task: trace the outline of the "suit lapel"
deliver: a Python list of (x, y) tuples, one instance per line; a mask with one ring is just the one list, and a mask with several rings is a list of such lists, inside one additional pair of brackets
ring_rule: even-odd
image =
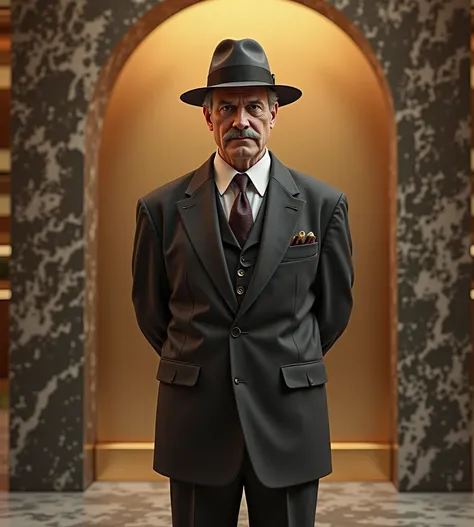
[(299, 194), (299, 190), (289, 171), (275, 156), (271, 154), (272, 161), (264, 221), (259, 252), (253, 276), (239, 310), (239, 317), (248, 310), (258, 297), (276, 270), (289, 246), (291, 239), (294, 234), (299, 219), (306, 202), (294, 196)]
[(216, 188), (213, 171), (214, 153), (195, 173), (186, 191), (188, 198), (178, 201), (177, 205), (187, 234), (199, 258), (209, 275), (217, 290), (222, 296), (231, 310), (236, 313), (239, 306), (233, 289), (224, 255), (220, 232), (216, 198)]

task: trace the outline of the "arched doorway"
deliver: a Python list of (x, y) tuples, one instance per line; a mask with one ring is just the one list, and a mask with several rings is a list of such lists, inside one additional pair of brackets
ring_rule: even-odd
[[(207, 1), (185, 8), (159, 25), (132, 52), (113, 85), (101, 134), (100, 158), (89, 157), (99, 179), (98, 292), (99, 301), (97, 410), (98, 420), (96, 453), (97, 479), (155, 478), (150, 465), (156, 390), (153, 374), (157, 360), (136, 327), (130, 299), (130, 255), (136, 198), (152, 189), (197, 167), (214, 149), (211, 136), (206, 134), (200, 110), (186, 107), (177, 99), (181, 91), (204, 82), (212, 50), (221, 38), (253, 36), (265, 46), (272, 67), (281, 82), (291, 82), (303, 88), (304, 96), (300, 103), (281, 112), (269, 146), (284, 163), (340, 187), (348, 194), (355, 249), (356, 278), (354, 315), (347, 332), (327, 359), (330, 381), (328, 386), (335, 456), (333, 479), (390, 479), (391, 424), (390, 354), (395, 319), (391, 317), (395, 287), (390, 288), (389, 253), (394, 250), (395, 150), (394, 120), (389, 93), (374, 56), (363, 38), (342, 15), (322, 1), (293, 2), (288, 0), (265, 0), (252, 7), (255, 22), (242, 18), (244, 1), (237, 4), (226, 0)], [(245, 27), (245, 32), (229, 35), (227, 31), (207, 22), (221, 17), (233, 19), (233, 27)], [(287, 54), (288, 45), (281, 37), (290, 18), (297, 29), (291, 33), (292, 48), (298, 56)], [(105, 69), (125, 63), (118, 47)], [(271, 7), (273, 26), (264, 28), (260, 21)], [(189, 39), (196, 27), (206, 27), (196, 43)], [(98, 93), (110, 82), (111, 76), (103, 75)], [(157, 18), (164, 6), (158, 4), (153, 13)]]

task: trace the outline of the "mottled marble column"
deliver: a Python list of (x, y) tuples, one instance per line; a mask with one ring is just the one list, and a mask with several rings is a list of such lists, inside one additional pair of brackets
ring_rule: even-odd
[(468, 0), (385, 1), (335, 2), (368, 38), (381, 63), (392, 92), (398, 131), (398, 190), (397, 231), (398, 301), (398, 349), (394, 359), (394, 377), (397, 394), (396, 431), (396, 485), (402, 491), (439, 491), (472, 489), (472, 467), (471, 450), (472, 432), (471, 383), (472, 361), (470, 287), (472, 262), (469, 254), (470, 232), (470, 4)]
[[(84, 490), (93, 478), (92, 449), (95, 440), (97, 161), (101, 127), (105, 106), (117, 75), (132, 51), (159, 23), (195, 1), (189, 0), (38, 0), (13, 0), (12, 242), (13, 246), (11, 333), (11, 429), (10, 478), (12, 490)], [(321, 0), (300, 0), (340, 24), (363, 49), (369, 42), (380, 62), (373, 65), (391, 89), (397, 124), (398, 169), (393, 230), (393, 264), (399, 278), (394, 283), (394, 343), (393, 366), (397, 405), (394, 424), (398, 448), (396, 485), (402, 490), (467, 490), (471, 483), (470, 434), (471, 426), (469, 368), (471, 353), (470, 335), (469, 180), (469, 0), (417, 0), (342, 0), (326, 3)]]

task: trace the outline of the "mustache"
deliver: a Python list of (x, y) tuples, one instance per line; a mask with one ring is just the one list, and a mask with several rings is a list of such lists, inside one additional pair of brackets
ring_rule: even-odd
[(235, 128), (231, 128), (223, 137), (224, 141), (229, 141), (236, 138), (247, 138), (259, 140), (261, 137), (259, 133), (250, 128), (242, 130)]

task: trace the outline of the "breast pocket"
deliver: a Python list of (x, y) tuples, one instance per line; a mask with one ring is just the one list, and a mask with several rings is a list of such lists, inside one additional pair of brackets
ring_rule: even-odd
[(319, 253), (319, 241), (311, 244), (301, 245), (289, 246), (282, 260), (281, 264), (294, 263), (310, 259), (317, 257)]

